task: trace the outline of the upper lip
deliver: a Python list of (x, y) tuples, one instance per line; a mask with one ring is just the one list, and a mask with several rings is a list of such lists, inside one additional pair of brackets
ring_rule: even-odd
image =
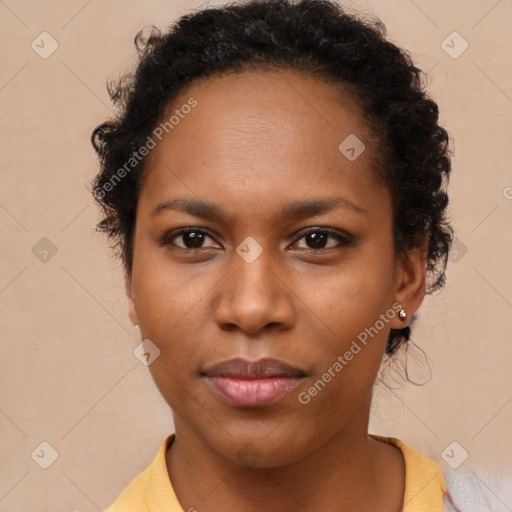
[(297, 378), (304, 377), (305, 373), (299, 369), (277, 359), (266, 358), (255, 361), (251, 361), (240, 358), (234, 358), (208, 368), (203, 373), (210, 377), (213, 376), (219, 377), (220, 376), (244, 379), (256, 379), (278, 377), (293, 377)]

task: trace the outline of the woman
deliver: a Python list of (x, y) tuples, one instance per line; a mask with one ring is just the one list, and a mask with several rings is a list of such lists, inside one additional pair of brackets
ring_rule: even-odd
[(386, 40), (382, 23), (360, 19), (327, 0), (272, 0), (220, 6), (183, 16), (165, 34), (156, 30), (135, 38), (141, 59), (135, 71), (109, 90), (119, 114), (96, 128), (91, 138), (102, 163), (92, 189), (105, 218), (97, 225), (115, 242), (124, 266), (130, 320), (140, 328), (143, 341), (137, 351), (173, 412), (176, 433), (168, 436), (151, 465), (125, 489), (107, 512), (178, 511), (325, 511), (441, 512), (447, 492), (442, 470), (433, 461), (396, 439), (367, 433), (373, 386), (384, 356), (393, 356), (408, 341), (410, 320), (427, 294), (442, 287), (453, 232), (446, 219), (450, 165), (447, 132), (438, 125), (438, 106), (423, 90), (420, 71), (405, 52)]

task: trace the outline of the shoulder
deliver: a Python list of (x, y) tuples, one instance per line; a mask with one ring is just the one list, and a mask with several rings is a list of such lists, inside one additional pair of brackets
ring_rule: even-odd
[(442, 512), (444, 508), (443, 503), (444, 496), (447, 491), (445, 479), (441, 468), (430, 458), (418, 451), (408, 446), (399, 439), (392, 437), (388, 437), (371, 434), (369, 435), (374, 439), (394, 445), (400, 449), (404, 457), (406, 474), (405, 485), (404, 507), (403, 512)]
[[(166, 438), (150, 465), (144, 469), (141, 473), (132, 480), (105, 512), (148, 512), (152, 511), (157, 501), (161, 499), (160, 493), (173, 494), (167, 471), (165, 455), (168, 446), (174, 439), (174, 433)], [(177, 509), (172, 508), (168, 512), (173, 512), (177, 510), (181, 512), (181, 508)]]
[(119, 495), (116, 499), (105, 512), (142, 512), (147, 510), (148, 503), (147, 494), (151, 484), (151, 475), (153, 468), (154, 460), (153, 463), (133, 479), (129, 484)]

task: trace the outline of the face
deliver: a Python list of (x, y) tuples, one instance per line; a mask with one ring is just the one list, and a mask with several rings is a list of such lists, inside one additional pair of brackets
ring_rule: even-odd
[[(187, 429), (216, 453), (240, 465), (274, 467), (295, 461), (321, 448), (327, 439), (366, 429), (373, 384), (382, 359), (390, 328), (406, 327), (397, 314), (397, 301), (410, 314), (418, 308), (424, 296), (425, 253), (411, 251), (409, 259), (398, 259), (393, 251), (391, 194), (374, 178), (372, 140), (352, 97), (315, 78), (286, 71), (229, 75), (194, 83), (176, 99), (163, 119), (167, 120), (179, 109), (179, 120), (150, 151), (137, 210), (132, 273), (125, 280), (131, 320), (140, 326), (142, 339), (149, 339), (161, 352), (149, 367), (158, 388), (174, 412), (176, 429)], [(193, 97), (197, 103), (193, 108), (180, 109)]]

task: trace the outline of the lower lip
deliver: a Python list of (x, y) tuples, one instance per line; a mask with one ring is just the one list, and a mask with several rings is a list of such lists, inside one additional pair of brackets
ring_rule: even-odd
[(233, 405), (241, 407), (251, 407), (268, 405), (276, 402), (282, 398), (298, 385), (303, 380), (299, 378), (278, 377), (248, 380), (229, 377), (213, 377), (206, 377), (215, 391)]

